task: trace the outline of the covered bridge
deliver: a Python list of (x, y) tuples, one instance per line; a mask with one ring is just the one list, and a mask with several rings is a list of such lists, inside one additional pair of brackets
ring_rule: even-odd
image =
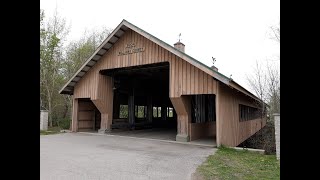
[(259, 130), (266, 124), (266, 119), (261, 114), (261, 100), (231, 79), (218, 72), (217, 68), (207, 66), (186, 54), (184, 50), (185, 44), (178, 42), (171, 46), (127, 21), (123, 20), (103, 42), (67, 83), (60, 90), (61, 94), (73, 95), (72, 131), (98, 131), (103, 133), (117, 129), (161, 128), (174, 129), (176, 141), (191, 141), (205, 137), (209, 137), (216, 141), (217, 145), (237, 146)]

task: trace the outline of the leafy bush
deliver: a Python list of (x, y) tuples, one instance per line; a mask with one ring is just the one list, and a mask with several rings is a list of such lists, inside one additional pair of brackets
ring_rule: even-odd
[(57, 123), (60, 128), (65, 129), (69, 129), (70, 127), (71, 119), (69, 118), (60, 118)]

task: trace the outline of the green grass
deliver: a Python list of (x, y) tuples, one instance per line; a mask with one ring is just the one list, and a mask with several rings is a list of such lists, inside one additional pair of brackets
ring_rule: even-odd
[(264, 155), (252, 152), (246, 150), (242, 151), (237, 150), (224, 147), (220, 147), (214, 155), (210, 155), (206, 161), (200, 166), (198, 168), (196, 173), (200, 174), (201, 177), (205, 179), (220, 179), (224, 180), (231, 179), (235, 180), (240, 179), (250, 180), (257, 179), (261, 180), (266, 179), (280, 179), (280, 164), (275, 155)]
[(59, 127), (49, 127), (47, 131), (40, 130), (40, 135), (47, 135), (60, 133), (61, 128)]

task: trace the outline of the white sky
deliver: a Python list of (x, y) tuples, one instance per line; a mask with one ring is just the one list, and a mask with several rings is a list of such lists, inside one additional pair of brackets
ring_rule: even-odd
[(270, 26), (279, 24), (280, 18), (280, 0), (231, 0), (210, 0), (206, 1), (168, 0), (151, 1), (145, 0), (51, 0), (40, 0), (40, 8), (44, 10), (46, 17), (52, 16), (56, 7), (60, 16), (66, 19), (71, 26), (68, 38), (70, 40), (77, 39), (81, 37), (86, 29), (100, 28), (105, 27), (113, 29), (124, 19), (164, 41), (171, 45), (177, 42), (179, 33), (181, 33), (181, 40), (185, 45), (185, 52), (192, 57), (209, 66), (212, 64), (212, 56), (217, 59), (215, 65), (221, 73), (229, 77), (232, 73), (232, 78), (242, 86), (250, 90), (246, 79), (246, 75), (251, 73), (256, 60), (262, 61), (271, 60), (275, 60), (280, 54), (280, 46), (274, 41), (270, 39)]

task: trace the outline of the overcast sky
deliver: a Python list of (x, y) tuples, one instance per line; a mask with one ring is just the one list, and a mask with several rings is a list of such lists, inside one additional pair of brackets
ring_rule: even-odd
[(232, 78), (241, 85), (250, 90), (246, 79), (246, 75), (251, 73), (256, 60), (261, 61), (273, 61), (279, 57), (280, 53), (280, 47), (275, 41), (270, 39), (270, 26), (277, 25), (280, 20), (280, 0), (241, 0), (210, 0), (206, 1), (168, 0), (151, 1), (143, 0), (40, 0), (40, 8), (44, 10), (46, 17), (52, 16), (57, 5), (58, 14), (65, 19), (71, 25), (68, 40), (79, 39), (86, 29), (89, 29), (105, 27), (113, 29), (124, 19), (146, 31), (171, 45), (177, 42), (179, 33), (181, 33), (181, 40), (185, 45), (185, 52), (192, 57), (209, 66), (212, 66), (212, 57), (217, 59), (215, 65), (221, 73), (229, 77), (232, 73)]

